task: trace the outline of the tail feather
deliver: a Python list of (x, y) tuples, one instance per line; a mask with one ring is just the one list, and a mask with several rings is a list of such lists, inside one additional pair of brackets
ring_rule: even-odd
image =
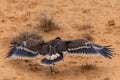
[(46, 58), (42, 59), (40, 63), (43, 64), (48, 64), (46, 65), (55, 64), (55, 63), (60, 61), (63, 60), (63, 56), (59, 56), (61, 57), (57, 57), (56, 59), (52, 60), (50, 60)]

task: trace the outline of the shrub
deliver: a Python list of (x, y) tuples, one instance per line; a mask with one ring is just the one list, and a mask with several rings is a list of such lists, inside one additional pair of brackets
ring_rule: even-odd
[(42, 35), (41, 37), (38, 33), (32, 32), (28, 32), (24, 31), (26, 32), (19, 33), (19, 35), (18, 35), (14, 37), (13, 37), (11, 42), (22, 42), (27, 40), (30, 39), (42, 40)]
[(82, 71), (87, 71), (92, 70), (96, 68), (96, 66), (91, 64), (84, 64), (86, 65), (82, 65), (81, 68)]
[(92, 41), (93, 43), (94, 39), (90, 34), (86, 33), (87, 34), (82, 34), (82, 36), (85, 40)]
[(93, 28), (91, 27), (94, 27), (89, 24), (85, 24), (81, 25), (78, 25), (74, 27), (78, 30), (87, 30)]
[(40, 20), (40, 24), (36, 26), (36, 29), (41, 30), (43, 30), (45, 32), (50, 32), (54, 30), (59, 30), (59, 26), (55, 23), (54, 24), (53, 19), (50, 19), (46, 17), (45, 17)]

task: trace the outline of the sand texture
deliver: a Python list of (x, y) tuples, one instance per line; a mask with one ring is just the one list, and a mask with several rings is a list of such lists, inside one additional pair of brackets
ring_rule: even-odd
[[(120, 1), (118, 0), (0, 0), (0, 80), (120, 80)], [(114, 57), (111, 59), (107, 59), (99, 55), (72, 55), (66, 54), (64, 60), (55, 65), (55, 68), (57, 72), (56, 74), (51, 74), (50, 69), (49, 71), (49, 66), (43, 66), (39, 64), (39, 60), (43, 57), (41, 56), (34, 59), (28, 60), (10, 59), (6, 59), (5, 57), (8, 51), (9, 51), (10, 41), (12, 37), (17, 35), (21, 32), (25, 32), (23, 31), (34, 31), (40, 34), (43, 38), (43, 39), (47, 41), (52, 39), (58, 36), (65, 40), (72, 39), (85, 38), (86, 33), (87, 34), (93, 37), (93, 42), (102, 45), (112, 45), (112, 49), (113, 47), (115, 52)], [(50, 32), (43, 32), (45, 31), (35, 29), (35, 26), (39, 23), (42, 16), (44, 16), (45, 15), (48, 17), (53, 18), (53, 21), (58, 25), (60, 29), (58, 30), (54, 30)], [(80, 25), (85, 25), (84, 24), (93, 26), (90, 28), (81, 29)], [(89, 68), (84, 67), (89, 64)]]

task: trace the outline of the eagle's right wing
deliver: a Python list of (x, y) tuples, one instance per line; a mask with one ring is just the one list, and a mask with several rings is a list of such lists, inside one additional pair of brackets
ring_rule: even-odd
[(37, 40), (31, 39), (29, 40), (25, 41), (21, 43), (12, 42), (11, 44), (12, 44), (11, 48), (6, 57), (8, 58), (12, 57), (25, 58), (23, 57), (27, 58), (26, 57), (28, 58), (32, 58), (37, 56), (40, 52), (45, 53), (47, 52), (44, 50), (42, 50), (42, 45), (39, 44), (45, 43), (44, 42)]
[(79, 54), (99, 54), (107, 58), (111, 58), (113, 56), (112, 51), (113, 53), (112, 48), (109, 47), (111, 46), (101, 46), (88, 41), (81, 39), (77, 39), (79, 40), (75, 40), (65, 41), (66, 45), (66, 51), (72, 54), (76, 54), (74, 53)]

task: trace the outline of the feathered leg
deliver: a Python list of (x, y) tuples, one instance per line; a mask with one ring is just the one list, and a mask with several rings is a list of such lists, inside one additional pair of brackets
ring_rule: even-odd
[[(53, 60), (51, 66), (50, 64), (50, 68), (51, 72), (55, 72), (54, 66), (55, 64), (54, 65), (55, 60)], [(63, 60), (63, 53), (59, 53), (62, 58)], [(57, 57), (56, 61), (58, 59), (58, 61), (62, 59), (59, 59)]]
[(54, 65), (53, 63), (51, 66), (50, 64), (50, 70), (51, 72), (55, 72)]

